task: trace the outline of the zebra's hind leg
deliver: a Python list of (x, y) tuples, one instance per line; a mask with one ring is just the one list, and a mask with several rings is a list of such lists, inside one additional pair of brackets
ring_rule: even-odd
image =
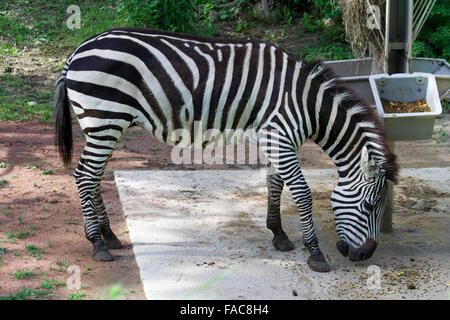
[(281, 222), (280, 211), (280, 206), (281, 194), (284, 186), (284, 182), (281, 177), (277, 174), (271, 174), (267, 173), (266, 179), (268, 190), (268, 200), (267, 223), (267, 228), (273, 232), (274, 236), (272, 242), (275, 248), (281, 251), (289, 251), (295, 248), (294, 244), (289, 240), (286, 234), (282, 228)]
[(123, 247), (120, 241), (111, 229), (106, 209), (102, 197), (100, 187), (100, 183), (94, 193), (94, 199), (99, 223), (101, 232), (104, 242), (109, 249), (120, 249)]
[[(86, 238), (92, 243), (93, 247), (92, 255), (95, 261), (110, 261), (114, 259), (109, 251), (102, 236), (102, 225), (99, 223), (102, 222), (104, 231), (107, 235), (111, 237), (109, 231), (110, 231), (109, 224), (100, 194), (100, 183), (107, 163), (113, 151), (118, 139), (104, 140), (96, 140), (86, 135), (87, 142), (77, 167), (73, 175), (78, 188), (81, 204)], [(98, 208), (102, 209), (99, 222)]]

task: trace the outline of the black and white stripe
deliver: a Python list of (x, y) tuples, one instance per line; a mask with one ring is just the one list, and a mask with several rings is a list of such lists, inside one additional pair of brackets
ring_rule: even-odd
[[(263, 42), (204, 38), (160, 31), (140, 29), (112, 29), (87, 40), (71, 54), (57, 82), (57, 93), (64, 93), (63, 88), (67, 87), (67, 96), (86, 136), (86, 145), (74, 175), (79, 190), (88, 240), (98, 244), (105, 238), (105, 233), (112, 234), (99, 189), (100, 181), (109, 158), (125, 130), (132, 125), (140, 125), (159, 140), (175, 146), (174, 132), (178, 129), (190, 130), (193, 142), (194, 122), (200, 121), (203, 130), (253, 129), (262, 134), (259, 141), (275, 172), (268, 177), (269, 196), (268, 226), (275, 234), (274, 244), (282, 250), (292, 248), (280, 224), (279, 202), (283, 185), (287, 185), (299, 209), (305, 243), (313, 255), (320, 252), (311, 217), (312, 200), (309, 188), (303, 176), (295, 153), (307, 139), (312, 139), (326, 151), (337, 165), (340, 177), (338, 186), (332, 197), (339, 237), (357, 248), (370, 238), (376, 241), (379, 220), (384, 207), (385, 177), (393, 179), (396, 171), (394, 157), (388, 150), (381, 125), (371, 109), (363, 104), (353, 93), (340, 85), (331, 71), (317, 62), (304, 65), (276, 46)], [(360, 161), (363, 150), (376, 164), (380, 171), (376, 178), (366, 178)], [(371, 205), (362, 206), (365, 201)]]

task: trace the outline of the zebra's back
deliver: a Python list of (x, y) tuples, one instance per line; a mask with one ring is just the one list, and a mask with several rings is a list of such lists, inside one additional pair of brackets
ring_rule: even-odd
[(67, 64), (67, 84), (69, 96), (83, 128), (83, 118), (85, 126), (98, 125), (98, 119), (107, 119), (119, 126), (134, 123), (140, 124), (160, 140), (170, 144), (172, 131), (182, 128), (193, 131), (195, 121), (199, 121), (203, 130), (218, 129), (222, 132), (226, 129), (249, 128), (258, 129), (279, 106), (283, 92), (290, 90), (291, 78), (286, 76), (286, 69), (294, 67), (296, 61), (282, 50), (268, 43), (255, 41), (215, 39), (144, 29), (112, 29), (89, 39), (79, 46), (69, 58)]

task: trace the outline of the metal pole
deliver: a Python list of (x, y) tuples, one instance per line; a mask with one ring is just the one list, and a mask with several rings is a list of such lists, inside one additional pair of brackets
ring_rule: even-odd
[(412, 36), (413, 8), (413, 0), (398, 0), (396, 1), (387, 1), (386, 33), (387, 37), (385, 38), (386, 44), (385, 50), (387, 51), (388, 67), (387, 69), (389, 74), (400, 73), (408, 73), (410, 69), (409, 67), (411, 58)]
[[(410, 73), (410, 63), (412, 59), (412, 35), (413, 13), (413, 0), (396, 0), (398, 1), (387, 0), (386, 5), (386, 18), (385, 53), (387, 65), (386, 70), (388, 74), (403, 73)], [(380, 231), (384, 233), (388, 233), (392, 232), (392, 216), (394, 208), (393, 199), (393, 184), (388, 180), (387, 195), (387, 201), (380, 227)], [(393, 153), (395, 145), (394, 141), (388, 141), (389, 147)]]

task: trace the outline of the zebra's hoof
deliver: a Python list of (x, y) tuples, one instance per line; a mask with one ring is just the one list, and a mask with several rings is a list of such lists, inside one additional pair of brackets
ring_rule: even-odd
[(321, 252), (320, 254), (316, 255), (312, 255), (307, 259), (307, 263), (310, 268), (314, 271), (319, 272), (327, 272), (330, 270), (330, 266), (325, 259), (325, 258)]
[(92, 256), (94, 260), (103, 262), (112, 261), (114, 260), (113, 256), (111, 254), (108, 249), (104, 248), (106, 249), (96, 250), (98, 251), (93, 251)]
[(112, 236), (106, 237), (104, 237), (104, 240), (105, 244), (108, 248), (109, 249), (119, 249), (123, 248), (123, 246), (120, 241), (116, 236), (117, 235), (112, 234)]
[(288, 238), (284, 233), (283, 235), (279, 235), (275, 236), (274, 237), (272, 241), (273, 244), (276, 249), (282, 251), (290, 251), (294, 249), (295, 247), (294, 245)]
[(103, 240), (96, 240), (92, 243), (94, 248), (92, 254), (93, 259), (97, 261), (101, 261), (103, 262), (115, 260), (111, 254), (108, 249)]

